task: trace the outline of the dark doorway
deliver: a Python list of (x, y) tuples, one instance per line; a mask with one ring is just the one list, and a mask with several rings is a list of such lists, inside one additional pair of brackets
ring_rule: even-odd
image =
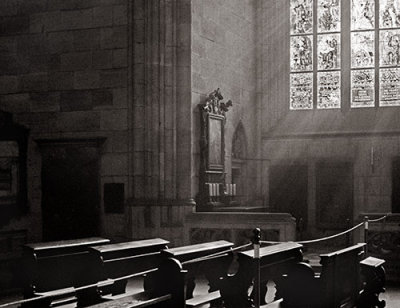
[(73, 143), (66, 143), (62, 144), (47, 144), (43, 147), (42, 156), (42, 201), (43, 235), (44, 240), (58, 240), (80, 238), (84, 237), (95, 236), (99, 234), (99, 156), (97, 147), (85, 144)]
[(271, 166), (269, 174), (269, 192), (270, 196), (269, 198), (271, 210), (277, 212), (289, 213), (296, 218), (299, 227), (300, 219), (304, 228), (307, 226), (308, 214), (307, 216), (308, 184), (308, 169), (307, 165), (296, 165), (277, 165)]
[(322, 162), (317, 164), (316, 173), (316, 183), (317, 222), (317, 226), (324, 229), (342, 229), (347, 228), (352, 221), (353, 205), (353, 164), (348, 162)]
[(392, 213), (400, 213), (400, 158), (397, 158), (393, 160), (392, 167)]

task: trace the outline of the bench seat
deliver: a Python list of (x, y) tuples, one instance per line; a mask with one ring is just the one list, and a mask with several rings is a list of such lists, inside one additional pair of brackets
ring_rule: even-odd
[(131, 308), (148, 307), (155, 304), (164, 302), (171, 299), (171, 294), (164, 295), (157, 297), (153, 298), (148, 292), (144, 291), (136, 294), (121, 296), (118, 298), (108, 301), (91, 306), (89, 308), (113, 308), (117, 307), (122, 308)]
[(206, 294), (200, 295), (198, 295), (190, 299), (186, 300), (186, 307), (191, 308), (197, 307), (211, 302), (216, 300), (220, 298), (221, 297), (220, 292), (219, 290)]

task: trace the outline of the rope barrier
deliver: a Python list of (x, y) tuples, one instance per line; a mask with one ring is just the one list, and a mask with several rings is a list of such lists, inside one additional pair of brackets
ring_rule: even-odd
[(237, 251), (252, 245), (252, 243), (249, 243), (244, 245), (232, 248), (219, 252), (205, 256), (189, 260), (182, 262), (182, 265), (184, 265), (202, 261), (205, 261), (219, 256), (227, 253)]
[[(319, 242), (335, 238), (346, 234), (353, 231), (358, 228), (364, 225), (364, 222), (363, 222), (349, 229), (344, 231), (337, 234), (336, 234), (322, 238), (310, 240), (300, 241), (295, 241), (295, 243), (302, 244), (307, 244)], [(260, 243), (265, 244), (277, 244), (282, 242), (276, 241), (260, 241)]]
[(327, 240), (341, 236), (353, 231), (354, 230), (364, 225), (364, 222), (363, 222), (345, 231), (341, 232), (340, 233), (329, 236), (323, 238), (311, 240), (301, 241), (295, 242), (301, 244), (306, 244), (318, 242)]
[(381, 221), (387, 218), (388, 216), (389, 215), (385, 215), (381, 217), (376, 219), (368, 219), (368, 222), (372, 222), (372, 223)]
[[(376, 219), (369, 219), (365, 222), (362, 222), (355, 226), (349, 229), (339, 233), (333, 235), (318, 239), (301, 241), (297, 241), (294, 243), (305, 244), (314, 243), (327, 240), (341, 236), (353, 231), (358, 228), (369, 222), (373, 223), (381, 221), (387, 218), (388, 216), (389, 215), (385, 215), (381, 217)], [(277, 244), (282, 242), (276, 241), (260, 241), (260, 243), (265, 244)]]

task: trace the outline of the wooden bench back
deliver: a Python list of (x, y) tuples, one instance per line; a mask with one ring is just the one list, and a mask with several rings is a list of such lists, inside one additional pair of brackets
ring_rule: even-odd
[[(302, 260), (302, 245), (288, 242), (260, 248), (260, 257), (259, 261), (260, 267), (260, 291), (261, 304), (265, 304), (265, 298), (267, 291), (266, 284), (268, 280), (278, 280), (282, 274), (288, 272), (291, 266)], [(235, 308), (246, 307), (251, 304), (253, 295), (249, 296), (248, 292), (256, 273), (258, 260), (254, 258), (254, 249), (238, 253), (239, 268), (236, 274), (225, 279), (222, 288), (222, 297), (227, 308)]]
[[(160, 264), (162, 260), (160, 250), (167, 248), (169, 242), (163, 239), (157, 238), (104, 245), (94, 246), (90, 247), (90, 262), (86, 267), (84, 273), (75, 283), (74, 287), (97, 284), (108, 279), (114, 279), (123, 277), (157, 268)], [(81, 306), (85, 306), (99, 302), (104, 300), (104, 295), (113, 295), (124, 294), (126, 291), (127, 279), (124, 279), (104, 284), (100, 291), (97, 286), (77, 292), (78, 304)]]
[[(217, 300), (217, 302), (220, 297), (219, 291), (221, 278), (226, 277), (230, 266), (233, 260), (233, 255), (230, 249), (233, 247), (233, 243), (223, 240), (216, 241), (168, 249), (162, 251), (162, 255), (166, 258), (174, 258), (182, 262), (183, 268), (188, 272), (185, 279), (186, 291), (187, 307), (196, 307), (209, 302)], [(208, 280), (209, 288), (209, 294), (199, 297), (193, 298), (193, 293), (196, 285), (195, 278), (203, 275)], [(208, 256), (213, 256), (209, 258)]]
[(34, 296), (38, 292), (45, 292), (64, 288), (73, 287), (75, 278), (83, 272), (88, 261), (89, 253), (88, 248), (93, 245), (97, 245), (109, 243), (108, 239), (93, 237), (73, 240), (36, 243), (27, 244), (23, 246), (24, 266), (26, 274), (24, 285), (24, 294), (26, 298)]
[(282, 282), (279, 287), (284, 302), (287, 307), (293, 307), (328, 308), (351, 307), (355, 306), (361, 290), (360, 269), (360, 262), (364, 253), (365, 244), (359, 244), (327, 254), (320, 254), (322, 268), (320, 275), (316, 274), (310, 265), (301, 262), (293, 266), (288, 274), (283, 277)]
[(191, 260), (207, 256), (224, 251), (228, 250), (233, 247), (233, 243), (223, 240), (209, 242), (198, 244), (178, 247), (174, 248), (166, 249), (161, 252), (164, 257), (171, 257), (175, 258), (181, 262), (185, 262)]
[(327, 254), (320, 254), (322, 268), (321, 277), (322, 291), (326, 300), (325, 307), (340, 307), (344, 304), (354, 306), (361, 290), (360, 273), (360, 262), (364, 254), (365, 243), (360, 243), (344, 249)]
[(100, 279), (104, 280), (108, 278), (116, 278), (128, 275), (132, 273), (148, 270), (152, 268), (157, 268), (161, 261), (161, 250), (166, 249), (169, 242), (163, 239), (155, 238), (156, 239), (151, 239), (113, 244), (98, 246), (94, 246), (90, 248), (90, 252), (95, 260), (100, 263), (96, 269), (100, 275)]

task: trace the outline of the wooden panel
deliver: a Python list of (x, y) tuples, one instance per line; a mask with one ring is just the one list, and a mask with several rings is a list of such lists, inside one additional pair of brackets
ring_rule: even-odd
[(398, 158), (393, 161), (392, 166), (392, 213), (400, 213), (400, 158)]
[(99, 156), (97, 147), (93, 146), (89, 146), (84, 143), (80, 144), (75, 144), (61, 144), (47, 145), (43, 152), (42, 167), (42, 188), (43, 236), (45, 240), (61, 240), (93, 236), (95, 236), (99, 234), (99, 164)]
[(270, 167), (269, 183), (270, 199), (270, 209), (274, 212), (288, 213), (295, 217), (298, 222), (301, 218), (303, 220), (304, 226), (307, 226), (307, 210), (308, 188), (308, 167), (305, 165), (276, 165)]
[(322, 162), (317, 164), (316, 173), (317, 193), (316, 191), (317, 213), (317, 225), (322, 228), (335, 229), (339, 229), (348, 227), (347, 219), (352, 220), (353, 198), (353, 167), (352, 163), (344, 162)]

